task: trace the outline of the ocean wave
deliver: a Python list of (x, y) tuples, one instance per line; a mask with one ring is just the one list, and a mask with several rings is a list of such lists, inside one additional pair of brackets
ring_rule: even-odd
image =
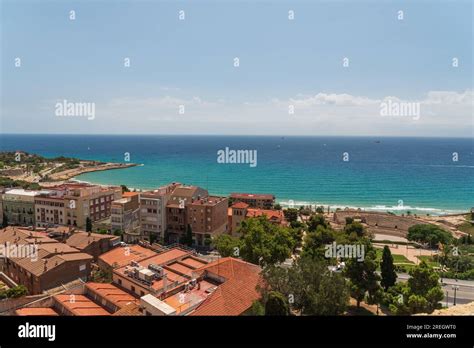
[(435, 215), (465, 213), (465, 210), (457, 210), (428, 207), (406, 206), (401, 206), (397, 205), (393, 206), (387, 205), (361, 206), (350, 205), (332, 204), (323, 203), (319, 202), (299, 201), (277, 201), (281, 206), (287, 208), (291, 206), (298, 208), (302, 206), (309, 206), (311, 205), (317, 207), (322, 205), (326, 211), (329, 207), (331, 211), (338, 209), (360, 209), (364, 211), (376, 211), (385, 212), (389, 211), (394, 212), (404, 212), (409, 211), (413, 213), (420, 212), (431, 213)]

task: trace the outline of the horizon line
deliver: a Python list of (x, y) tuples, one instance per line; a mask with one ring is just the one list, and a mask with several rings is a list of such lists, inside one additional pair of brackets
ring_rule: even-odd
[(365, 135), (328, 135), (316, 134), (312, 135), (306, 134), (297, 135), (279, 134), (198, 134), (173, 134), (151, 133), (135, 133), (131, 134), (123, 133), (112, 134), (108, 133), (0, 133), (0, 136), (9, 135), (15, 135), (26, 136), (30, 135), (51, 136), (63, 136), (67, 135), (72, 136), (143, 136), (174, 136), (213, 137), (227, 136), (228, 137), (330, 137), (365, 138), (369, 137), (376, 138), (432, 138), (455, 139), (472, 139), (474, 142), (474, 137), (464, 136), (455, 136), (449, 135), (445, 136), (435, 135), (373, 135), (369, 134)]

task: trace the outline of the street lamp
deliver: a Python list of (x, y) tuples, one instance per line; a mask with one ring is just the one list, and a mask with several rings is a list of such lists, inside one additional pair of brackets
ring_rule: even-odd
[(449, 299), (449, 293), (447, 289), (446, 292), (446, 307), (449, 307), (448, 301)]
[(457, 305), (456, 304), (456, 295), (457, 291), (459, 288), (459, 286), (457, 285), (453, 285), (452, 288), (454, 291), (454, 295), (453, 306)]

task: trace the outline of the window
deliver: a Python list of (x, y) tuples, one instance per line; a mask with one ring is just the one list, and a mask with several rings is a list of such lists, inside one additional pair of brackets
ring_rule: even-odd
[(120, 279), (118, 279), (118, 284), (121, 285), (122, 285), (122, 280)]
[(131, 286), (131, 291), (135, 293), (135, 287), (133, 286)]

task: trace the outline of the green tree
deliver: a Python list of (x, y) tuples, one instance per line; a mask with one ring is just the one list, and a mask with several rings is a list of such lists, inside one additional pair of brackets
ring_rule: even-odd
[(277, 210), (281, 210), (282, 209), (281, 205), (277, 203), (277, 204), (274, 205), (274, 209)]
[(355, 234), (357, 237), (361, 237), (364, 236), (365, 230), (362, 224), (358, 222), (352, 221), (352, 222), (348, 224), (344, 227), (344, 231), (345, 231), (347, 235)]
[(297, 221), (298, 215), (298, 210), (294, 208), (289, 208), (283, 211), (284, 215), (287, 221), (292, 222)]
[(93, 226), (92, 227), (92, 222), (89, 216), (88, 218), (87, 216), (86, 221), (86, 231), (88, 232), (92, 232)]
[(222, 234), (212, 239), (212, 243), (213, 247), (217, 250), (222, 257), (228, 257), (230, 256), (235, 257), (239, 256), (240, 252), (240, 243), (239, 239), (233, 237), (227, 234)]
[(367, 251), (364, 260), (361, 262), (355, 258), (349, 259), (347, 263), (346, 262), (345, 275), (350, 279), (350, 284), (351, 296), (356, 300), (358, 309), (360, 307), (360, 303), (365, 297), (367, 293), (369, 297), (374, 297), (376, 292), (380, 289), (378, 282), (380, 279), (376, 272), (377, 266), (375, 252), (367, 247), (369, 245), (364, 245)]
[(308, 230), (309, 232), (313, 232), (317, 230), (318, 226), (321, 226), (325, 228), (329, 226), (325, 220), (324, 216), (320, 214), (316, 214), (316, 215), (311, 216), (308, 222)]
[(290, 311), (288, 301), (284, 295), (279, 292), (275, 291), (270, 291), (267, 300), (265, 304), (265, 315), (270, 316), (286, 316), (290, 315)]
[(240, 254), (245, 261), (257, 264), (273, 264), (282, 262), (291, 256), (295, 243), (288, 227), (273, 224), (268, 221), (266, 217), (262, 216), (260, 217), (243, 220), (240, 231), (242, 232)]
[(396, 283), (397, 275), (394, 269), (393, 258), (390, 249), (386, 244), (383, 249), (381, 267), (381, 284), (385, 290), (385, 291)]
[(28, 292), (27, 288), (23, 285), (18, 285), (16, 286), (11, 288), (6, 291), (6, 296), (9, 298), (18, 298), (24, 296), (25, 296), (29, 293)]
[(265, 315), (265, 309), (263, 305), (260, 300), (255, 300), (252, 304), (249, 315), (256, 316), (261, 316)]
[(129, 192), (130, 192), (130, 191), (126, 185), (121, 185), (122, 193)]
[(270, 291), (276, 291), (284, 295), (292, 308), (304, 315), (340, 315), (345, 311), (349, 302), (349, 295), (347, 283), (344, 277), (339, 273), (331, 273), (329, 270), (325, 261), (305, 256), (296, 260), (289, 269), (271, 265), (264, 267), (262, 274), (264, 280), (263, 285), (260, 289), (264, 302), (268, 298)]
[(446, 231), (435, 225), (429, 224), (416, 224), (418, 225), (411, 226), (408, 230), (407, 239), (411, 241), (415, 241), (429, 244), (430, 247), (435, 247), (439, 245), (439, 243), (445, 244), (449, 244), (452, 242), (453, 238), (450, 233)]

